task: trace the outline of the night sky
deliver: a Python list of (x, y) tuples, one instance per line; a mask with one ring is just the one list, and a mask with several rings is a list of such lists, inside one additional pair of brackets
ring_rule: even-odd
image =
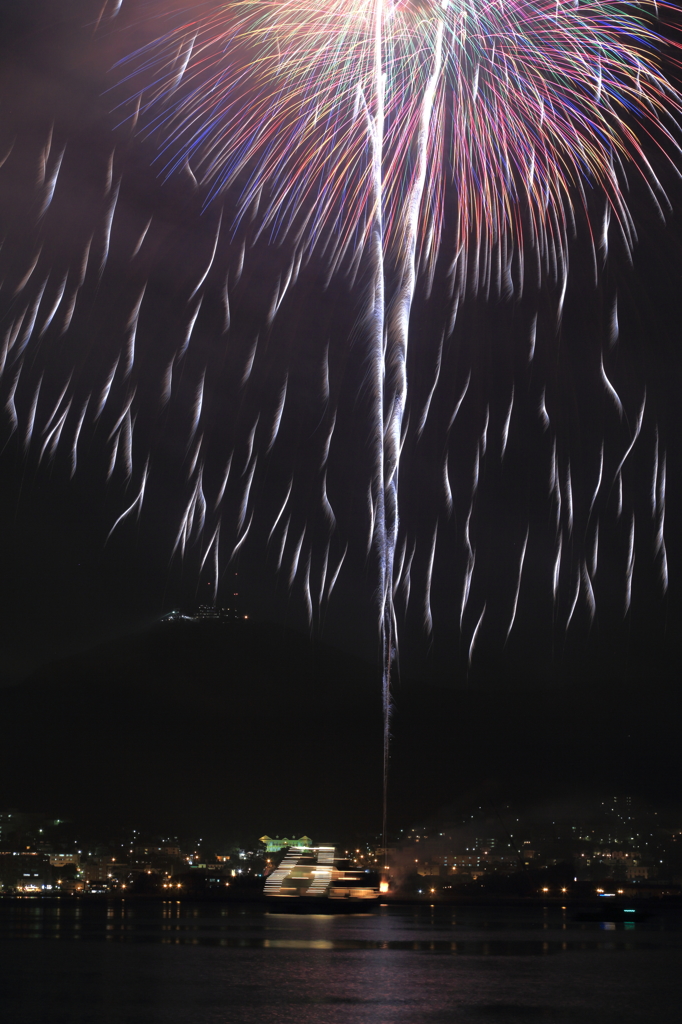
[[(368, 552), (371, 396), (362, 314), (366, 281), (338, 275), (329, 285), (323, 257), (308, 261), (268, 327), (266, 315), (292, 252), (249, 225), (230, 228), (238, 187), (207, 207), (203, 190), (183, 171), (163, 180), (156, 137), (129, 130), (126, 87), (112, 65), (157, 34), (156, 3), (124, 0), (120, 18), (94, 31), (100, 0), (0, 2), (1, 77), (0, 174), (0, 337), (24, 316), (17, 346), (43, 287), (35, 328), (18, 363), (9, 359), (0, 382), (2, 635), (1, 683), (14, 686), (8, 707), (22, 720), (18, 738), (31, 743), (30, 707), (79, 699), (74, 725), (59, 717), (58, 740), (92, 725), (82, 706), (92, 700), (105, 749), (149, 742), (152, 760), (165, 757), (146, 711), (126, 738), (126, 716), (108, 720), (106, 695), (121, 684), (164, 703), (158, 619), (176, 607), (191, 612), (214, 596), (213, 556), (200, 565), (218, 522), (214, 502), (231, 455), (231, 473), (221, 508), (219, 605), (232, 606), (259, 626), (258, 644), (283, 663), (281, 680), (252, 685), (259, 656), (235, 633), (182, 641), (188, 701), (194, 686), (208, 686), (245, 725), (229, 735), (236, 761), (209, 760), (196, 778), (235, 773), (263, 793), (285, 754), (271, 711), (267, 712), (272, 758), (254, 768), (263, 745), (261, 710), (286, 688), (286, 747), (303, 744), (306, 764), (324, 757), (325, 737), (334, 737), (332, 781), (353, 770), (365, 824), (371, 824), (378, 795), (380, 729), (375, 556)], [(562, 323), (556, 328), (557, 283), (526, 287), (523, 297), (467, 296), (445, 348), (422, 436), (415, 429), (434, 382), (438, 346), (449, 311), (445, 284), (446, 244), (429, 299), (419, 291), (413, 312), (408, 366), (410, 423), (401, 468), (401, 531), (415, 547), (408, 609), (400, 589), (401, 681), (396, 690), (394, 818), (434, 812), (483, 779), (513, 776), (517, 796), (544, 776), (563, 791), (622, 782), (674, 799), (675, 739), (668, 726), (678, 713), (680, 578), (680, 316), (682, 312), (682, 185), (652, 152), (672, 207), (664, 225), (634, 173), (628, 195), (639, 238), (631, 266), (615, 230), (597, 288), (583, 224), (570, 246), (570, 270)], [(187, 541), (184, 561), (173, 550), (197, 474), (192, 465), (199, 440), (207, 524)], [(564, 545), (557, 600), (552, 600), (556, 510), (548, 494), (553, 443), (558, 451)], [(329, 574), (348, 550), (335, 590), (308, 621), (303, 583), (307, 567), (314, 597), (328, 540)], [(13, 788), (5, 773), (0, 803), (59, 801), (59, 792), (29, 776)], [(469, 600), (460, 623), (475, 456), (488, 423), (470, 529), (477, 555)], [(665, 532), (670, 587), (663, 593), (661, 552), (655, 543), (662, 509), (651, 502), (658, 443), (658, 478), (666, 456)], [(576, 578), (593, 557), (595, 520), (601, 524), (592, 619), (583, 574), (568, 630)], [(202, 297), (185, 357), (174, 365), (171, 401), (161, 402), (163, 379)], [(321, 498), (321, 460), (333, 424), (325, 487), (338, 524), (331, 534)], [(645, 390), (646, 404), (640, 433), (623, 469), (622, 512), (614, 474), (634, 435)], [(107, 540), (111, 527), (138, 495), (148, 459), (149, 477), (139, 520), (133, 512)], [(424, 628), (428, 563), (436, 523), (438, 530), (431, 594), (432, 633)], [(132, 315), (143, 289), (131, 373), (123, 376)], [(631, 605), (625, 613), (628, 548), (633, 516), (636, 525)], [(525, 532), (529, 534), (514, 628), (507, 638)], [(88, 264), (67, 331), (61, 328), (87, 249)], [(602, 358), (625, 409), (620, 418), (599, 371)], [(185, 735), (188, 753), (207, 746), (199, 719)], [(53, 451), (45, 424), (60, 401), (51, 429), (72, 401)], [(89, 400), (72, 477), (72, 437), (85, 399)], [(116, 359), (120, 362), (101, 416), (91, 419)], [(259, 828), (247, 797), (226, 809)], [(50, 729), (36, 725), (36, 758), (47, 758)], [(447, 451), (453, 499), (451, 515), (444, 500), (442, 466)], [(65, 276), (65, 296), (51, 326), (41, 327)], [(54, 196), (43, 213), (46, 183), (63, 150)], [(603, 481), (592, 517), (588, 513), (604, 444)], [(362, 726), (340, 710), (347, 683)], [(515, 402), (504, 459), (500, 447), (513, 385)], [(105, 226), (117, 188), (108, 255), (102, 270)], [(269, 444), (285, 380), (286, 400), (277, 439)], [(215, 261), (199, 292), (193, 294), (212, 253), (222, 211)], [(291, 496), (271, 542), (266, 540), (292, 480)], [(318, 684), (325, 691), (319, 716), (307, 714)], [(446, 428), (468, 378), (469, 387), (453, 430)], [(202, 414), (193, 427), (197, 388), (203, 379)], [(284, 524), (290, 522), (280, 573), (276, 569)], [(230, 563), (230, 553), (250, 521), (250, 535)], [(43, 183), (37, 183), (48, 136), (51, 140)], [(537, 315), (537, 341), (531, 362), (528, 338)], [(545, 431), (538, 411), (543, 395), (551, 426)], [(241, 499), (257, 453), (246, 511)], [(16, 430), (8, 402), (20, 366), (15, 393)], [(126, 431), (132, 433), (131, 470), (126, 466)], [(484, 606), (485, 614), (470, 657), (471, 638)], [(230, 312), (228, 331), (223, 295), (227, 276)], [(39, 382), (33, 434), (27, 427)], [(619, 335), (614, 337), (612, 313), (617, 296)], [(295, 821), (314, 817), (313, 801)], [(314, 665), (303, 682), (297, 664)], [(27, 285), (17, 288), (39, 253)], [(239, 672), (227, 669), (239, 650)]]

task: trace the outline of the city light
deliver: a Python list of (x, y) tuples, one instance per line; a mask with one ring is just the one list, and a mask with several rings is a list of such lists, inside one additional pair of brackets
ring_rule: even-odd
[[(447, 900), (463, 895), (503, 891), (527, 895), (529, 877), (535, 878), (535, 897), (543, 901), (554, 895), (577, 900), (588, 897), (620, 900), (626, 895), (676, 895), (680, 887), (672, 875), (667, 882), (663, 872), (674, 871), (679, 825), (674, 819), (659, 835), (652, 826), (661, 819), (644, 806), (638, 823), (632, 813), (619, 831), (616, 799), (604, 801), (594, 817), (571, 818), (529, 825), (514, 817), (516, 837), (497, 831), (486, 810), (440, 827), (398, 830), (386, 847), (375, 835), (353, 849), (313, 844), (309, 837), (286, 839), (263, 836), (246, 846), (210, 851), (202, 840), (192, 839), (183, 847), (178, 837), (152, 840), (137, 832), (108, 848), (99, 841), (48, 848), (47, 831), (36, 821), (19, 835), (15, 850), (0, 850), (0, 894), (13, 891), (28, 895), (69, 896), (164, 893), (174, 889), (178, 898), (200, 896), (213, 888), (229, 899), (257, 879), (270, 895), (275, 887), (290, 898), (346, 899), (432, 895)], [(0, 829), (15, 828), (15, 816), (0, 813)], [(567, 868), (575, 885), (567, 885)], [(557, 842), (563, 844), (559, 860)]]

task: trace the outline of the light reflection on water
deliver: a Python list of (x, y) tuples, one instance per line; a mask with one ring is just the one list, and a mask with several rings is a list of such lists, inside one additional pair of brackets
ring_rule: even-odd
[(666, 947), (682, 948), (682, 919), (674, 914), (648, 913), (639, 921), (581, 920), (581, 914), (568, 908), (517, 908), (381, 907), (370, 913), (305, 914), (274, 912), (265, 905), (193, 904), (179, 901), (98, 903), (65, 902), (31, 899), (0, 904), (0, 940), (22, 938), (103, 940), (121, 942), (217, 945), (242, 948), (353, 949), (386, 949), (473, 955), (521, 955), (553, 953), (575, 949), (592, 950), (621, 948), (625, 950)]
[(0, 1018), (18, 1024), (261, 1024), (465, 1024), (488, 1020), (525, 1024), (530, 1020), (551, 1024), (678, 1024), (682, 985), (682, 918), (660, 910), (637, 922), (579, 920), (572, 908), (386, 907), (359, 914), (278, 914), (263, 906), (158, 902), (83, 903), (36, 900), (0, 901)]

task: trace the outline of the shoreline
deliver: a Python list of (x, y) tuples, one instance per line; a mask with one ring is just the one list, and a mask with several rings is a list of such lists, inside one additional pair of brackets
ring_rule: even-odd
[(371, 913), (391, 907), (495, 908), (499, 909), (548, 908), (579, 910), (596, 914), (595, 919), (603, 920), (615, 915), (620, 919), (628, 908), (636, 911), (663, 909), (682, 909), (682, 895), (651, 895), (632, 897), (619, 896), (615, 897), (526, 896), (506, 897), (488, 896), (474, 897), (469, 895), (458, 898), (416, 898), (409, 896), (383, 896), (375, 900), (361, 900), (355, 901), (320, 899), (266, 897), (261, 894), (245, 893), (231, 895), (185, 894), (170, 895), (154, 894), (140, 894), (0, 893), (0, 905), (32, 901), (95, 905), (128, 903), (151, 904), (187, 903), (192, 904), (248, 905), (281, 913), (327, 912), (332, 913)]

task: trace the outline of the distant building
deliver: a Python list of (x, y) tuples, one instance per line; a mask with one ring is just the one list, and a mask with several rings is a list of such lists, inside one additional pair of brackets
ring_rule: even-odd
[[(192, 612), (186, 612), (176, 609), (162, 616), (161, 621), (166, 623), (218, 621), (222, 622), (238, 620), (248, 620), (249, 616), (241, 612), (237, 605), (219, 607), (212, 605), (202, 604)], [(238, 598), (238, 594), (234, 593), (233, 597)]]
[(303, 849), (312, 847), (312, 841), (310, 837), (304, 836), (298, 839), (278, 838), (273, 839), (266, 835), (258, 840), (265, 845), (267, 853), (276, 853), (286, 848), (290, 847)]
[(40, 889), (50, 881), (50, 866), (47, 857), (36, 853), (5, 851), (0, 853), (0, 887), (17, 888), (21, 890), (29, 890)]
[(649, 876), (649, 867), (633, 862), (633, 864), (628, 866), (626, 870), (626, 875), (628, 880), (641, 879), (648, 880)]
[(77, 868), (80, 863), (80, 853), (75, 853), (57, 854), (53, 853), (49, 855), (49, 861), (52, 866), (61, 867), (67, 864), (72, 864)]
[(82, 863), (79, 873), (81, 879), (89, 883), (98, 882), (119, 881), (127, 877), (130, 871), (130, 865), (111, 857), (94, 857)]
[(179, 846), (163, 845), (135, 845), (133, 849), (134, 854), (140, 856), (147, 856), (157, 854), (172, 857), (180, 858), (181, 851)]

